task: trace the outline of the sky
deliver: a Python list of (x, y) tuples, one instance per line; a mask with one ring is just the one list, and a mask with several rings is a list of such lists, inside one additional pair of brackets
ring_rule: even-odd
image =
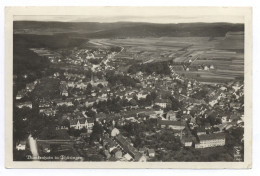
[(14, 16), (14, 20), (17, 21), (50, 21), (71, 22), (99, 22), (103, 23), (116, 22), (125, 22), (138, 22), (159, 23), (187, 23), (202, 22), (209, 23), (220, 22), (239, 23), (243, 23), (243, 18), (240, 16), (223, 16), (219, 15), (213, 16), (183, 16), (173, 15), (157, 16), (159, 15), (153, 16), (124, 16), (116, 15), (118, 16), (112, 15), (108, 16), (90, 15), (21, 15), (17, 16)]

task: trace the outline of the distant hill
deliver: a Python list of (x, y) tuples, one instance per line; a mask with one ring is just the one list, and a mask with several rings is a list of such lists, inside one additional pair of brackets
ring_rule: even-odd
[(243, 51), (244, 49), (244, 32), (240, 31), (238, 32), (227, 32), (227, 34), (225, 36), (224, 40), (222, 41), (217, 45), (216, 46), (217, 49), (223, 49), (230, 50)]
[(139, 37), (205, 37), (225, 37), (227, 32), (233, 32), (244, 31), (244, 24), (218, 23), (191, 23), (169, 24), (142, 23), (130, 22), (103, 23), (93, 22), (47, 22), (25, 21), (14, 21), (14, 34), (30, 34), (47, 35), (51, 35), (61, 33), (70, 33), (70, 34), (78, 37), (95, 38), (130, 38)]

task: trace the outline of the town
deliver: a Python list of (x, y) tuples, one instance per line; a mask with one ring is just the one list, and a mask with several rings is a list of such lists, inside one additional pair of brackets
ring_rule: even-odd
[[(74, 48), (68, 51), (60, 50), (53, 52), (44, 48), (30, 50), (49, 60), (51, 67), (43, 72), (43, 76), (28, 83), (19, 90), (14, 98), (14, 124), (18, 133), (15, 145), (17, 157), (21, 159), (29, 155), (40, 160), (47, 160), (86, 161), (137, 161), (141, 162), (156, 161), (243, 161), (243, 153), (244, 107), (244, 91), (243, 82), (239, 80), (216, 84), (203, 84), (195, 79), (188, 78), (176, 72), (174, 62), (167, 62), (167, 65), (163, 64), (151, 74), (144, 69), (126, 72), (120, 70), (120, 56), (125, 48), (113, 46), (105, 48), (83, 49)], [(31, 75), (14, 75), (14, 82), (18, 79), (28, 80)], [(214, 69), (213, 65), (206, 67), (202, 65), (202, 70)], [(188, 60), (183, 66), (187, 70), (187, 63), (192, 62)], [(222, 153), (217, 157), (216, 153)]]
[(177, 24), (143, 23), (102, 23), (52, 22), (14, 21), (13, 50), (13, 161), (75, 161), (90, 162), (94, 161), (113, 162), (226, 162), (244, 162), (244, 25), (229, 23), (184, 23)]

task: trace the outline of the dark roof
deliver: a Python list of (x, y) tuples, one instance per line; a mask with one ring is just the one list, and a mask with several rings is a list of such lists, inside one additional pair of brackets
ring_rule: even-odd
[(101, 112), (97, 114), (96, 113), (96, 118), (102, 118), (100, 119), (106, 118), (106, 114), (102, 112)]
[(78, 119), (70, 119), (69, 122), (70, 120), (70, 125), (76, 125), (78, 121)]
[(193, 142), (192, 137), (184, 137), (180, 140), (183, 142), (192, 142), (192, 140)]
[(153, 149), (148, 149), (148, 153), (155, 153), (155, 150)]
[(172, 110), (171, 110), (166, 113), (168, 114), (176, 114), (178, 113)]
[(168, 99), (162, 99), (157, 97), (155, 100), (155, 103), (170, 103), (170, 100)]
[(166, 125), (181, 126), (185, 126), (185, 123), (180, 121), (176, 121), (166, 120), (159, 120), (158, 123), (160, 125)]
[(85, 124), (86, 120), (85, 118), (81, 118), (80, 120), (79, 118), (79, 123), (81, 124)]
[(86, 119), (88, 123), (94, 123), (94, 119), (92, 118), (88, 118)]
[(139, 161), (139, 160), (142, 156), (142, 154), (127, 141), (127, 139), (120, 134), (115, 137), (115, 138), (122, 148), (133, 157), (135, 161)]
[(225, 139), (225, 134), (223, 133), (212, 133), (214, 134), (210, 134), (200, 135), (199, 137), (200, 141), (206, 140), (221, 139)]

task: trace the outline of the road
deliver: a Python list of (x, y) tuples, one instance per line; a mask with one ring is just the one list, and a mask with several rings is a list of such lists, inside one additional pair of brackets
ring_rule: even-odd
[[(36, 158), (40, 155), (38, 153), (36, 140), (35, 140), (30, 134), (28, 138), (29, 142), (30, 148), (32, 155), (33, 158)], [(32, 159), (35, 161), (36, 161), (36, 159)]]

